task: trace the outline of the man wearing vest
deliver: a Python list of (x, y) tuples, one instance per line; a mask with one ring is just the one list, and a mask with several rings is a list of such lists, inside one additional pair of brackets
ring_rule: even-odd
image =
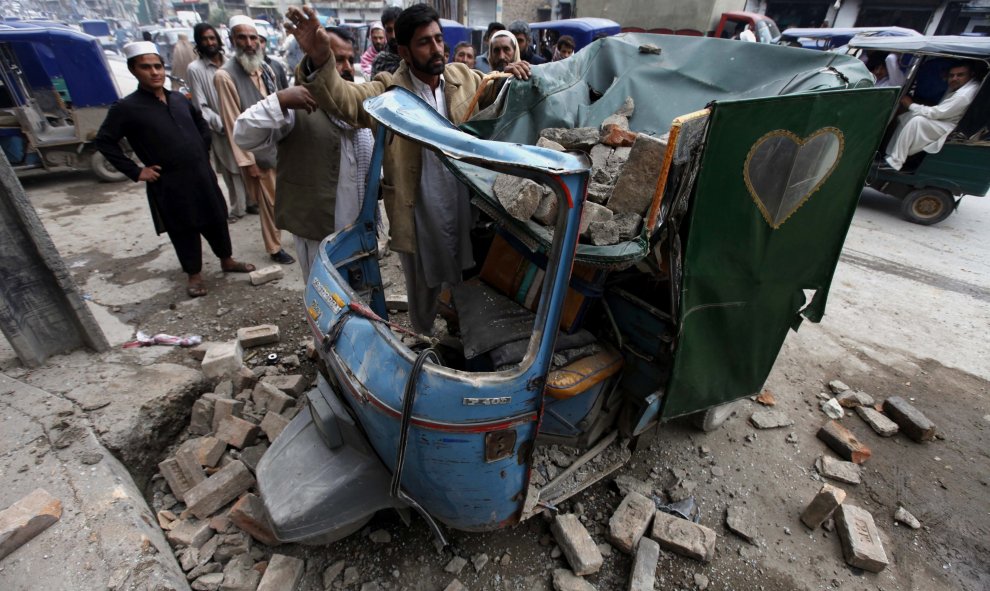
[[(410, 321), (416, 332), (431, 334), (438, 307), (437, 298), (444, 286), (460, 283), (463, 271), (474, 265), (470, 239), (471, 212), (467, 189), (443, 164), (434, 152), (396, 136), (384, 149), (382, 192), (391, 227), (391, 248), (399, 253), (405, 279)], [(364, 99), (381, 94), (394, 84), (415, 93), (455, 124), (463, 123), (479, 108), (492, 103), (499, 89), (499, 84), (490, 84), (476, 107), (473, 100), (482, 84), (482, 74), (460, 63), (445, 64), (443, 57), (443, 36), (437, 12), (427, 4), (416, 4), (402, 11), (395, 23), (395, 38), (402, 61), (395, 73), (379, 73), (370, 83), (356, 84), (344, 80), (333, 66), (335, 56), (329, 35), (318, 23), (316, 14), (311, 7), (290, 8), (287, 15), (291, 22), (285, 28), (294, 35), (307, 57), (300, 66), (300, 77), (312, 76), (306, 86), (322, 109), (356, 127), (370, 128), (374, 122), (362, 106)], [(529, 64), (515, 63), (505, 69), (519, 78), (529, 78)]]
[[(277, 227), (293, 233), (303, 277), (307, 278), (323, 238), (353, 223), (360, 211), (374, 141), (370, 130), (354, 128), (318, 109), (314, 98), (304, 86), (299, 85), (275, 93), (258, 102), (239, 116), (234, 127), (234, 138), (240, 148), (254, 153), (256, 157), (263, 157), (277, 150), (275, 219)], [(343, 79), (353, 81), (353, 48), (349, 30), (328, 27), (335, 57), (336, 70)]]
[(224, 126), (236, 160), (241, 169), (248, 194), (254, 196), (258, 204), (264, 245), (272, 260), (282, 264), (291, 264), (295, 260), (282, 249), (280, 231), (275, 224), (275, 163), (274, 154), (257, 157), (237, 146), (233, 138), (233, 131), (236, 119), (241, 113), (266, 97), (280, 90), (274, 72), (264, 61), (264, 55), (260, 48), (259, 35), (251, 18), (244, 16), (234, 16), (229, 23), (231, 40), (235, 49), (235, 56), (216, 72), (214, 79)]

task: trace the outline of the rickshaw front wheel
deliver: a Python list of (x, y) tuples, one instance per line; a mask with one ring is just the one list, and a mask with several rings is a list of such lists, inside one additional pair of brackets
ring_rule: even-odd
[(901, 207), (902, 216), (907, 220), (922, 225), (931, 225), (941, 222), (951, 214), (955, 207), (955, 200), (949, 192), (939, 189), (927, 187), (909, 192), (904, 198)]
[(93, 173), (101, 180), (107, 182), (120, 182), (128, 179), (126, 175), (120, 172), (108, 162), (101, 152), (94, 152), (91, 157), (90, 163)]
[(732, 401), (715, 406), (691, 415), (692, 424), (698, 429), (704, 432), (710, 432), (717, 429), (737, 411), (737, 401)]

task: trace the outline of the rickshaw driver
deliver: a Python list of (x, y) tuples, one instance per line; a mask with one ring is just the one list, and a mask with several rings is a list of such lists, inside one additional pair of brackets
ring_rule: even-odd
[[(382, 185), (385, 204), (391, 224), (391, 247), (399, 253), (406, 284), (410, 321), (415, 331), (431, 335), (438, 308), (437, 299), (444, 285), (460, 283), (463, 271), (474, 265), (469, 232), (472, 218), (466, 187), (449, 172), (432, 151), (400, 138), (395, 138), (385, 148)], [(418, 95), (441, 114), (457, 124), (467, 120), (475, 111), (467, 111), (482, 84), (482, 74), (460, 63), (444, 63), (442, 33), (437, 12), (427, 4), (417, 4), (403, 10), (395, 22), (395, 38), (402, 61), (395, 73), (381, 72), (369, 83), (357, 84), (343, 80), (337, 72), (329, 35), (319, 24), (315, 11), (310, 6), (288, 9), (286, 30), (294, 35), (307, 57), (300, 66), (300, 78), (309, 80), (306, 86), (324, 111), (355, 127), (372, 127), (372, 120), (362, 106), (364, 99), (381, 94), (395, 84)], [(507, 65), (506, 70), (521, 79), (529, 79), (529, 64), (516, 63)], [(478, 104), (482, 108), (495, 99), (500, 85), (492, 83)]]
[(977, 93), (979, 85), (974, 76), (974, 68), (970, 62), (959, 61), (950, 66), (947, 78), (948, 90), (938, 105), (932, 106), (917, 105), (908, 95), (901, 98), (901, 105), (909, 110), (900, 116), (898, 125), (888, 145), (888, 152), (885, 156), (885, 162), (894, 170), (901, 170), (907, 157), (922, 151), (936, 153), (941, 149), (947, 137), (959, 122)]

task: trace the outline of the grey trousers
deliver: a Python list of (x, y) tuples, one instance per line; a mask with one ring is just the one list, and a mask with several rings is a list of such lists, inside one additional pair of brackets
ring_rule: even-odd
[(408, 313), (413, 330), (421, 334), (433, 336), (433, 327), (439, 308), (438, 298), (442, 290), (442, 286), (430, 288), (426, 283), (425, 273), (421, 260), (418, 256), (406, 253), (398, 253), (405, 279), (408, 304)]

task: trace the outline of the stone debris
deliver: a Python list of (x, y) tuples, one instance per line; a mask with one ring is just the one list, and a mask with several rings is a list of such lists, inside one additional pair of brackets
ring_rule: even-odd
[(643, 134), (639, 134), (631, 148), (628, 157), (616, 182), (607, 206), (615, 213), (631, 212), (643, 215), (647, 210), (652, 202), (657, 186), (662, 167), (657, 164), (662, 161), (667, 148), (666, 142), (654, 137)]
[(758, 539), (759, 533), (754, 521), (753, 517), (748, 508), (740, 506), (728, 506), (726, 512), (726, 525), (729, 530), (742, 538), (749, 543), (758, 546)]
[(480, 572), (485, 565), (489, 562), (489, 557), (486, 553), (482, 553), (471, 557), (471, 562), (474, 567), (476, 572)]
[(254, 477), (244, 464), (237, 459), (222, 468), (203, 482), (190, 489), (185, 495), (185, 501), (188, 507), (189, 511), (201, 519), (206, 519), (222, 507), (235, 499), (249, 488), (255, 484)]
[(817, 471), (824, 477), (850, 484), (861, 484), (861, 467), (853, 462), (843, 461), (827, 455), (822, 455), (816, 461), (815, 466)]
[(567, 150), (580, 150), (585, 151), (590, 150), (593, 146), (599, 142), (599, 129), (594, 127), (585, 127), (583, 128), (547, 128), (541, 131), (540, 136), (557, 143)]
[(763, 389), (760, 394), (755, 397), (755, 401), (765, 406), (776, 406), (776, 400), (772, 392), (768, 390)]
[(624, 498), (608, 522), (609, 530), (608, 537), (610, 542), (618, 549), (628, 554), (632, 554), (640, 540), (648, 529), (656, 509), (654, 502), (650, 499), (638, 493), (632, 492)]
[(335, 580), (343, 573), (345, 566), (345, 560), (340, 560), (331, 564), (323, 571), (322, 578), (323, 589), (330, 589)]
[(294, 590), (303, 576), (305, 564), (303, 560), (288, 556), (275, 554), (270, 559), (256, 591), (290, 591)]
[(215, 343), (208, 350), (201, 364), (201, 371), (206, 379), (218, 379), (238, 371), (244, 365), (242, 360), (243, 350), (237, 341), (226, 343)]
[(349, 587), (358, 583), (360, 579), (360, 570), (356, 567), (347, 567), (344, 571), (343, 583), (344, 587)]
[(254, 564), (252, 558), (247, 554), (240, 554), (231, 558), (227, 563), (223, 571), (223, 582), (220, 587), (220, 591), (256, 591), (261, 578), (261, 574), (253, 568)]
[(875, 573), (883, 571), (889, 563), (880, 538), (879, 533), (872, 516), (867, 510), (851, 505), (842, 505), (837, 512), (836, 523), (846, 562), (852, 566)]
[(839, 380), (833, 380), (828, 383), (829, 389), (835, 394), (837, 395), (847, 391), (851, 390), (851, 388), (843, 382)]
[(212, 426), (212, 430), (214, 433), (219, 430), (220, 425), (225, 418), (230, 416), (241, 417), (244, 409), (244, 401), (238, 400), (231, 398), (216, 398), (213, 403), (214, 408), (211, 422)]
[(835, 399), (843, 408), (855, 408), (861, 406), (873, 406), (875, 402), (872, 396), (861, 391), (856, 391), (848, 390), (837, 395)]
[(595, 222), (604, 222), (611, 221), (614, 214), (609, 208), (592, 202), (585, 202), (579, 226), (579, 233), (584, 237), (588, 234), (591, 224)]
[(562, 152), (566, 151), (566, 147), (565, 149), (564, 146), (557, 142), (541, 136), (537, 141), (536, 146)]
[(373, 543), (380, 544), (387, 544), (391, 542), (392, 538), (391, 534), (388, 531), (381, 529), (373, 531), (369, 534), (369, 538)]
[(265, 324), (251, 327), (243, 327), (238, 329), (236, 335), (238, 343), (244, 348), (248, 348), (270, 344), (278, 343), (280, 339), (280, 335), (279, 326), (272, 324)]
[(582, 576), (596, 573), (603, 566), (603, 558), (595, 543), (577, 515), (573, 514), (558, 514), (551, 527), (551, 531), (560, 548), (575, 574)]
[(186, 520), (180, 520), (166, 533), (166, 538), (173, 546), (193, 548), (198, 548), (202, 546), (212, 537), (214, 533), (210, 526), (208, 521), (202, 521), (195, 519), (190, 519)]
[(758, 429), (770, 429), (781, 428), (793, 425), (793, 421), (782, 411), (776, 410), (761, 410), (753, 413), (750, 418), (751, 424)]
[(710, 561), (714, 556), (717, 535), (713, 530), (707, 527), (657, 510), (655, 516), (651, 536), (662, 548), (686, 557), (705, 562)]
[(467, 591), (467, 587), (464, 586), (459, 580), (455, 578), (444, 588), (444, 591)]
[(277, 375), (273, 376), (264, 376), (261, 381), (270, 385), (290, 396), (296, 398), (304, 392), (308, 386), (309, 381), (304, 375)]
[(247, 493), (240, 498), (229, 511), (229, 519), (233, 524), (256, 540), (269, 546), (275, 546), (280, 543), (270, 528), (267, 512), (261, 499), (253, 494)]
[(705, 591), (708, 587), (710, 583), (708, 577), (700, 573), (696, 573), (693, 577), (694, 583), (696, 587), (699, 591)]
[(921, 529), (921, 522), (903, 507), (898, 507), (894, 514), (894, 520), (905, 525), (912, 529)]
[(930, 441), (935, 438), (936, 426), (925, 415), (901, 397), (894, 396), (886, 399), (883, 404), (883, 412), (899, 425), (901, 431), (916, 442)]
[(15, 502), (0, 512), (0, 559), (10, 554), (60, 520), (62, 512), (62, 502), (42, 488), (37, 488)]
[(284, 269), (279, 265), (271, 265), (256, 270), (250, 273), (249, 278), (252, 285), (257, 286), (284, 278)]
[[(191, 588), (195, 591), (215, 591), (219, 589), (224, 580), (224, 574), (221, 572), (204, 574), (195, 579), (191, 584)], [(218, 567), (221, 565), (215, 565)]]
[(159, 470), (164, 478), (173, 494), (179, 501), (183, 501), (185, 493), (194, 485), (182, 470), (178, 461), (174, 458), (168, 458), (158, 464)]
[(265, 416), (260, 426), (262, 431), (265, 433), (269, 440), (274, 442), (278, 436), (290, 422), (288, 418), (274, 411), (270, 410)]
[(454, 556), (446, 565), (444, 568), (445, 572), (456, 575), (460, 573), (466, 565), (468, 561), (464, 558), (459, 556)]
[(618, 227), (614, 220), (610, 220), (602, 222), (594, 222), (589, 225), (587, 235), (591, 244), (600, 246), (605, 245), (615, 244), (619, 242), (619, 236)]
[(889, 437), (895, 435), (899, 430), (899, 425), (883, 414), (870, 406), (857, 406), (856, 411), (859, 416), (878, 434), (883, 437)]
[(249, 421), (232, 415), (223, 418), (216, 431), (217, 438), (238, 449), (242, 449), (252, 445), (256, 442), (259, 432), (259, 426)]
[(821, 401), (820, 406), (821, 410), (831, 419), (836, 420), (843, 418), (845, 414), (843, 407), (841, 406), (836, 398), (832, 398), (826, 401)]
[(614, 482), (618, 489), (621, 495), (625, 496), (633, 492), (635, 492), (647, 498), (651, 498), (653, 494), (653, 487), (652, 485), (627, 474), (623, 474), (615, 477)]
[(638, 542), (632, 569), (630, 576), (629, 591), (653, 591), (656, 578), (656, 569), (658, 564), (660, 549), (659, 544), (650, 538), (643, 538)]
[(809, 529), (814, 530), (821, 526), (843, 502), (846, 496), (845, 490), (828, 484), (824, 484), (820, 490), (805, 509), (802, 513), (800, 519)]
[(872, 454), (871, 450), (857, 439), (850, 431), (835, 421), (829, 421), (817, 432), (817, 437), (823, 441), (841, 457), (854, 463), (861, 464), (867, 460)]
[(496, 197), (508, 213), (518, 220), (525, 221), (532, 217), (536, 211), (546, 190), (542, 185), (529, 179), (505, 174), (501, 174), (496, 177), (493, 187), (493, 191)]
[(567, 569), (555, 569), (552, 576), (553, 587), (555, 591), (596, 591), (596, 589), (591, 583)]

